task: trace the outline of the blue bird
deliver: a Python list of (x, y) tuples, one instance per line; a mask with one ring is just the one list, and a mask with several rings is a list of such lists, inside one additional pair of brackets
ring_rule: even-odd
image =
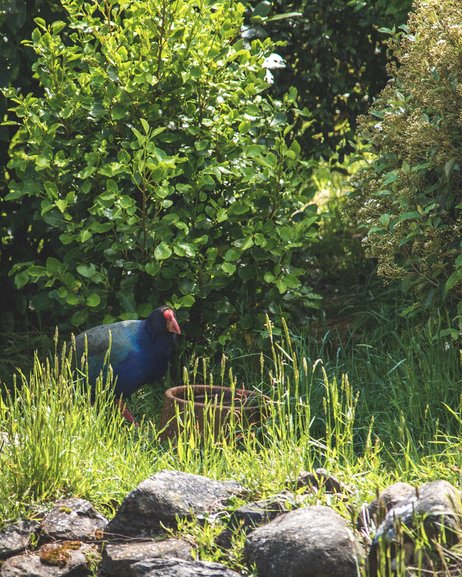
[(87, 351), (89, 383), (94, 388), (97, 377), (106, 371), (105, 364), (105, 357), (110, 347), (109, 363), (113, 369), (114, 381), (114, 392), (118, 406), (125, 418), (136, 425), (134, 418), (126, 406), (124, 399), (127, 398), (143, 385), (160, 380), (167, 370), (171, 355), (176, 334), (182, 334), (173, 311), (166, 306), (161, 306), (153, 311), (145, 320), (131, 320), (97, 326), (83, 332), (76, 337), (76, 347), (77, 361), (81, 360), (83, 353)]

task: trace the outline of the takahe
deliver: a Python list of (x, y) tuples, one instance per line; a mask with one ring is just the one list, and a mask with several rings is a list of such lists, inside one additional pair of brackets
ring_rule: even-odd
[(166, 306), (161, 306), (153, 311), (145, 320), (131, 320), (97, 326), (83, 332), (76, 337), (76, 350), (78, 363), (88, 346), (88, 363), (89, 383), (93, 387), (104, 366), (105, 357), (110, 346), (110, 353), (109, 362), (113, 370), (115, 387), (114, 391), (117, 403), (125, 418), (130, 422), (136, 424), (133, 417), (126, 407), (124, 400), (144, 384), (158, 381), (166, 372), (172, 351), (175, 335), (181, 333), (178, 323), (172, 310)]

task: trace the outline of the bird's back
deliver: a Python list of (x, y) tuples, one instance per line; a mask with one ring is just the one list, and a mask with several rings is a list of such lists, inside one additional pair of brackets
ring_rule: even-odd
[(110, 347), (109, 362), (112, 368), (116, 380), (115, 389), (115, 395), (127, 397), (147, 382), (152, 382), (161, 378), (167, 369), (172, 347), (172, 340), (170, 335), (160, 336), (150, 336), (143, 321), (121, 321), (120, 322), (98, 326), (83, 332), (76, 337), (77, 357), (79, 362), (84, 352), (88, 350), (88, 368), (89, 380), (92, 387), (102, 370), (104, 375), (107, 370), (105, 366), (106, 355)]
[(83, 354), (87, 353), (88, 370), (90, 382), (93, 386), (100, 373), (105, 367), (106, 356), (109, 352), (109, 361), (115, 373), (117, 368), (137, 347), (137, 335), (141, 328), (142, 321), (130, 320), (94, 327), (83, 332), (76, 337), (76, 351), (78, 364), (80, 365)]

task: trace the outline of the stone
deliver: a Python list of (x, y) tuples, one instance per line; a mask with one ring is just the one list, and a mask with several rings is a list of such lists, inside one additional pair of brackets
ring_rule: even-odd
[(62, 541), (64, 542), (44, 544), (38, 551), (24, 553), (7, 559), (0, 568), (0, 577), (90, 577), (97, 562), (99, 555), (95, 547), (78, 541)]
[(37, 534), (40, 528), (40, 524), (36, 521), (30, 520), (21, 520), (8, 526), (0, 532), (0, 559), (5, 559), (24, 551), (29, 545), (32, 537)]
[(154, 559), (137, 563), (132, 566), (132, 569), (134, 577), (242, 577), (240, 574), (220, 564), (216, 563), (200, 561), (186, 561), (178, 559), (172, 559)]
[(383, 522), (388, 511), (405, 499), (409, 497), (415, 492), (415, 488), (410, 484), (402, 482), (398, 482), (389, 486), (382, 491), (375, 500), (368, 505), (363, 506), (357, 520), (357, 527), (364, 534), (368, 536), (372, 533), (376, 532), (378, 526)]
[(138, 541), (126, 543), (109, 544), (104, 548), (103, 553), (101, 568), (104, 574), (110, 575), (110, 577), (133, 577), (132, 565), (138, 562), (144, 561), (148, 561), (153, 558), (173, 557), (184, 560), (192, 560), (191, 553), (192, 547), (188, 542), (178, 539), (168, 539), (161, 541)]
[(144, 481), (124, 499), (115, 516), (106, 527), (106, 535), (110, 540), (121, 536), (142, 537), (147, 537), (162, 533), (163, 527), (172, 528), (177, 527), (177, 517), (188, 519), (193, 518), (199, 519), (220, 513), (227, 507), (232, 497), (245, 494), (242, 486), (235, 482), (229, 481), (220, 482), (200, 476), (176, 471), (163, 470)]
[(350, 494), (354, 493), (353, 489), (352, 489), (340, 481), (335, 477), (329, 474), (325, 468), (318, 468), (313, 472), (301, 472), (297, 480), (297, 488), (300, 489), (305, 488), (310, 491), (316, 493), (320, 491), (318, 490), (324, 489), (326, 493), (333, 494), (341, 494), (345, 493)]
[(291, 510), (296, 506), (297, 500), (294, 494), (288, 491), (282, 491), (282, 492), (269, 498), (245, 504), (240, 507), (231, 513), (227, 528), (217, 537), (217, 544), (224, 548), (230, 548), (232, 544), (232, 534), (238, 528), (246, 534), (257, 527), (269, 522), (279, 515), (287, 512)]
[(296, 500), (294, 495), (288, 491), (283, 491), (275, 496), (265, 499), (243, 505), (234, 511), (231, 516), (231, 525), (236, 526), (243, 525), (247, 527), (254, 528), (267, 523), (279, 515), (287, 512), (293, 509), (296, 505)]
[[(390, 559), (392, 564), (396, 566), (398, 555), (405, 565), (416, 563), (425, 564), (428, 559), (429, 567), (434, 565), (431, 560), (432, 550), (428, 549), (428, 555), (424, 555), (424, 561), (415, 559), (414, 536), (417, 540), (423, 528), (426, 534), (428, 542), (432, 544), (438, 542), (447, 549), (459, 543), (461, 539), (461, 527), (462, 509), (460, 493), (449, 482), (442, 480), (427, 483), (414, 490), (408, 497), (400, 501), (392, 508), (387, 513), (384, 520), (378, 528), (372, 544), (369, 556), (369, 570), (371, 577), (377, 576), (380, 563), (379, 555), (385, 553), (385, 559)], [(407, 531), (399, 530), (402, 526), (406, 527)]]
[(50, 512), (46, 514), (42, 522), (42, 532), (44, 537), (53, 540), (74, 540), (91, 541), (95, 540), (106, 527), (108, 520), (102, 515), (95, 511), (91, 503), (83, 499), (75, 498), (70, 498), (58, 501)]
[(390, 509), (378, 530), (375, 540), (385, 537), (389, 539), (394, 537), (397, 519), (407, 527), (414, 528), (417, 520), (423, 521), (428, 537), (433, 538), (437, 536), (444, 530), (446, 537), (452, 535), (454, 539), (453, 543), (457, 542), (460, 529), (460, 520), (462, 516), (461, 498), (457, 490), (448, 481), (440, 480), (427, 483), (416, 489), (405, 499), (401, 500), (394, 507)]
[(273, 577), (277, 576), (292, 577), (357, 577), (359, 568), (363, 561), (363, 550), (346, 521), (332, 509), (324, 506), (312, 506), (295, 510), (279, 516), (268, 524), (258, 528), (248, 535), (244, 553), (248, 564), (255, 564), (259, 577)]

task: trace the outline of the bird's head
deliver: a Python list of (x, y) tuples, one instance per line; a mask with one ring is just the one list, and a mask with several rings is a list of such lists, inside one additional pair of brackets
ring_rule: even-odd
[(169, 333), (176, 334), (181, 334), (181, 330), (175, 316), (173, 310), (166, 306), (161, 306), (154, 310), (147, 319), (147, 323), (150, 331), (155, 334)]

